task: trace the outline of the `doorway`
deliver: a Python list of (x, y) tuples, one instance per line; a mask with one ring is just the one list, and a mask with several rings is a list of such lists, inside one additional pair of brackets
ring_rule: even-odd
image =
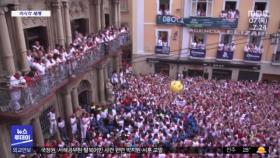
[(27, 48), (32, 49), (32, 45), (36, 42), (34, 41), (39, 41), (40, 43), (44, 48), (44, 49), (48, 48), (48, 43), (47, 28), (43, 26), (40, 26), (36, 27), (24, 29), (24, 31), (26, 46)]
[(187, 71), (187, 75), (190, 77), (203, 77), (203, 70), (194, 70), (190, 69)]
[(232, 75), (232, 71), (230, 70), (213, 69), (212, 78), (212, 79), (217, 80), (230, 80)]
[(155, 65), (155, 73), (159, 73), (164, 75), (169, 76), (169, 64), (157, 63)]
[(110, 26), (110, 14), (105, 14), (105, 26), (106, 28)]
[(83, 34), (83, 35), (87, 35), (89, 33), (88, 24), (88, 19), (81, 18), (83, 19), (76, 19), (71, 21), (71, 25), (72, 37), (75, 37), (75, 31), (77, 31)]
[(86, 90), (84, 91), (80, 93), (79, 93), (78, 97), (79, 101), (79, 105), (84, 109), (87, 111), (90, 111), (91, 102), (90, 99), (90, 91)]

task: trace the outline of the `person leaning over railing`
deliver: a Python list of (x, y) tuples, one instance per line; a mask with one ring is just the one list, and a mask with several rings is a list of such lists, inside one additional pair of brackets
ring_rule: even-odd
[(26, 81), (23, 76), (22, 77), (20, 72), (16, 72), (13, 76), (11, 76), (9, 81), (10, 85), (9, 84), (10, 92), (10, 100), (9, 107), (15, 111), (17, 112), (22, 110), (23, 108), (20, 104), (19, 102), (21, 98), (21, 96), (22, 88), (26, 88), (27, 86)]

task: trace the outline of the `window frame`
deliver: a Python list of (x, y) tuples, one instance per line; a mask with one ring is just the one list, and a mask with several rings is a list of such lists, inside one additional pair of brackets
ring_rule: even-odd
[[(190, 16), (197, 17), (212, 17), (213, 13), (214, 0), (204, 0), (206, 3), (206, 12), (205, 10), (206, 14), (205, 16), (197, 16), (197, 8), (199, 0), (190, 0)], [(211, 11), (209, 16), (208, 14), (208, 9), (207, 11), (208, 5), (209, 3), (213, 4), (211, 6)], [(193, 4), (196, 3), (196, 11), (194, 16), (193, 12)]]
[[(253, 35), (249, 35), (248, 37), (247, 44), (251, 44), (250, 41), (250, 37)], [(261, 38), (260, 43), (258, 46), (259, 47), (263, 44), (263, 40)], [(264, 36), (255, 36), (258, 37), (262, 38)]]
[(266, 4), (265, 10), (268, 10), (269, 2), (268, 0), (254, 0), (253, 2), (252, 11), (254, 11), (256, 2), (265, 2)]
[[(169, 12), (171, 16), (172, 14), (172, 8), (173, 0), (169, 0)], [(156, 0), (157, 6), (156, 14), (160, 13), (159, 12), (160, 6), (160, 0)]]
[(207, 44), (207, 40), (208, 38), (207, 37), (208, 33), (200, 32), (192, 32), (191, 37), (190, 43), (189, 44), (189, 48), (192, 48), (192, 43), (194, 42), (194, 38), (195, 34), (203, 34), (204, 35), (203, 40), (204, 40), (203, 44), (205, 45), (204, 49), (206, 50)]
[(227, 9), (225, 8), (226, 6), (226, 2), (236, 2), (236, 8), (234, 9), (239, 10), (239, 2), (240, 4), (239, 0), (227, 0), (223, 1), (223, 10)]
[(159, 36), (159, 32), (167, 32), (167, 37), (169, 38), (167, 40), (168, 44), (167, 42), (168, 45), (166, 46), (170, 47), (171, 37), (171, 29), (156, 29), (155, 33), (156, 35), (156, 41), (155, 46), (157, 46)]
[[(235, 36), (233, 34), (225, 33), (220, 33), (219, 38), (219, 44), (221, 44), (221, 42), (222, 36), (227, 35), (231, 35), (232, 36), (231, 41), (232, 43), (234, 40)], [(224, 44), (224, 43), (223, 42), (223, 44)]]

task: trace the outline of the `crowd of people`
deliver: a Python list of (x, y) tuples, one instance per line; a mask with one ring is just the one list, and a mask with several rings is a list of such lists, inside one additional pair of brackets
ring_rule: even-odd
[(30, 71), (24, 73), (20, 72), (16, 72), (10, 79), (9, 83), (11, 91), (11, 96), (10, 107), (14, 110), (19, 112), (22, 108), (17, 101), (21, 98), (21, 93), (18, 88), (26, 87), (30, 86), (39, 79), (43, 77), (47, 72), (51, 73), (56, 71), (60, 65), (65, 64), (64, 66), (68, 65), (64, 63), (72, 63), (71, 66), (73, 69), (75, 66), (75, 61), (80, 60), (85, 54), (90, 53), (95, 53), (92, 51), (87, 51), (98, 46), (103, 43), (105, 44), (115, 39), (119, 34), (127, 32), (127, 28), (125, 27), (118, 28), (111, 26), (104, 30), (97, 33), (93, 33), (88, 35), (84, 35), (76, 31), (74, 39), (72, 43), (66, 48), (60, 45), (56, 44), (54, 49), (45, 48), (41, 45), (39, 41), (35, 41), (35, 42), (31, 49), (27, 51), (27, 58), (30, 69)]
[[(280, 89), (280, 85), (246, 81), (206, 80), (202, 78), (185, 78), (179, 77), (184, 85), (184, 89), (182, 93), (174, 93), (169, 90), (172, 78), (158, 74), (151, 75), (135, 75), (128, 71), (121, 71), (119, 77), (113, 76), (111, 80), (114, 85), (114, 103), (104, 107), (95, 105), (89, 110), (83, 112), (81, 116), (75, 114), (70, 118), (72, 133), (73, 137), (64, 137), (63, 130), (66, 127), (64, 123), (57, 129), (55, 114), (53, 111), (49, 113), (50, 124), (54, 125), (51, 129), (53, 134), (57, 131), (63, 136), (61, 140), (55, 139), (50, 139), (45, 141), (45, 146), (66, 147), (64, 146), (78, 147), (143, 147), (162, 146), (167, 148), (172, 147), (212, 147), (245, 146), (267, 146), (270, 148), (268, 157), (275, 157), (279, 156), (280, 143), (279, 98), (278, 94)], [(99, 157), (137, 157), (137, 154), (100, 154), (96, 155), (90, 154), (79, 154), (78, 157), (84, 157), (88, 158)], [(184, 153), (162, 153), (160, 154), (142, 154), (142, 157), (184, 157)], [(210, 153), (203, 155), (207, 157), (233, 157), (229, 155), (215, 153)], [(49, 157), (70, 157), (70, 155), (50, 154)], [(235, 154), (234, 157), (241, 158), (249, 158), (250, 155)], [(186, 156), (201, 157), (202, 155), (191, 154)]]
[(223, 44), (225, 43), (220, 43), (218, 46), (218, 51), (223, 51), (234, 52), (236, 47), (235, 48), (235, 44), (233, 42), (231, 43), (227, 43)]
[(264, 49), (262, 45), (260, 46), (259, 46), (255, 44), (247, 44), (244, 48), (244, 52), (256, 53), (257, 54), (263, 54)]

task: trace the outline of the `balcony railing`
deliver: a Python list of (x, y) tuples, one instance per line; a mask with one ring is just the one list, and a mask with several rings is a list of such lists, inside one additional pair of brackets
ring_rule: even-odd
[(169, 55), (170, 53), (170, 47), (168, 46), (155, 46), (155, 54), (160, 54)]
[(116, 39), (107, 43), (103, 43), (94, 48), (91, 49), (84, 53), (85, 54), (78, 59), (70, 60), (51, 69), (47, 71), (45, 75), (33, 81), (31, 85), (29, 85), (25, 88), (17, 88), (9, 89), (8, 85), (0, 87), (0, 112), (11, 112), (15, 111), (14, 106), (20, 106), (24, 110), (36, 105), (50, 94), (65, 84), (64, 82), (68, 79), (72, 77), (81, 75), (91, 70), (94, 65), (108, 55), (112, 54), (116, 52), (124, 45), (128, 42), (128, 35), (125, 33), (119, 35)]
[(272, 59), (272, 65), (280, 65), (280, 52), (275, 53), (277, 54), (273, 54)]
[(262, 57), (262, 54), (260, 53), (248, 52), (244, 52), (244, 61), (249, 62), (260, 62)]
[(218, 50), (217, 53), (217, 57), (216, 55), (217, 60), (226, 61), (234, 59), (233, 58), (234, 53), (235, 52), (231, 51)]
[(190, 58), (195, 59), (201, 59), (205, 58), (206, 54), (206, 50), (204, 49), (193, 49), (193, 47), (190, 51)]

